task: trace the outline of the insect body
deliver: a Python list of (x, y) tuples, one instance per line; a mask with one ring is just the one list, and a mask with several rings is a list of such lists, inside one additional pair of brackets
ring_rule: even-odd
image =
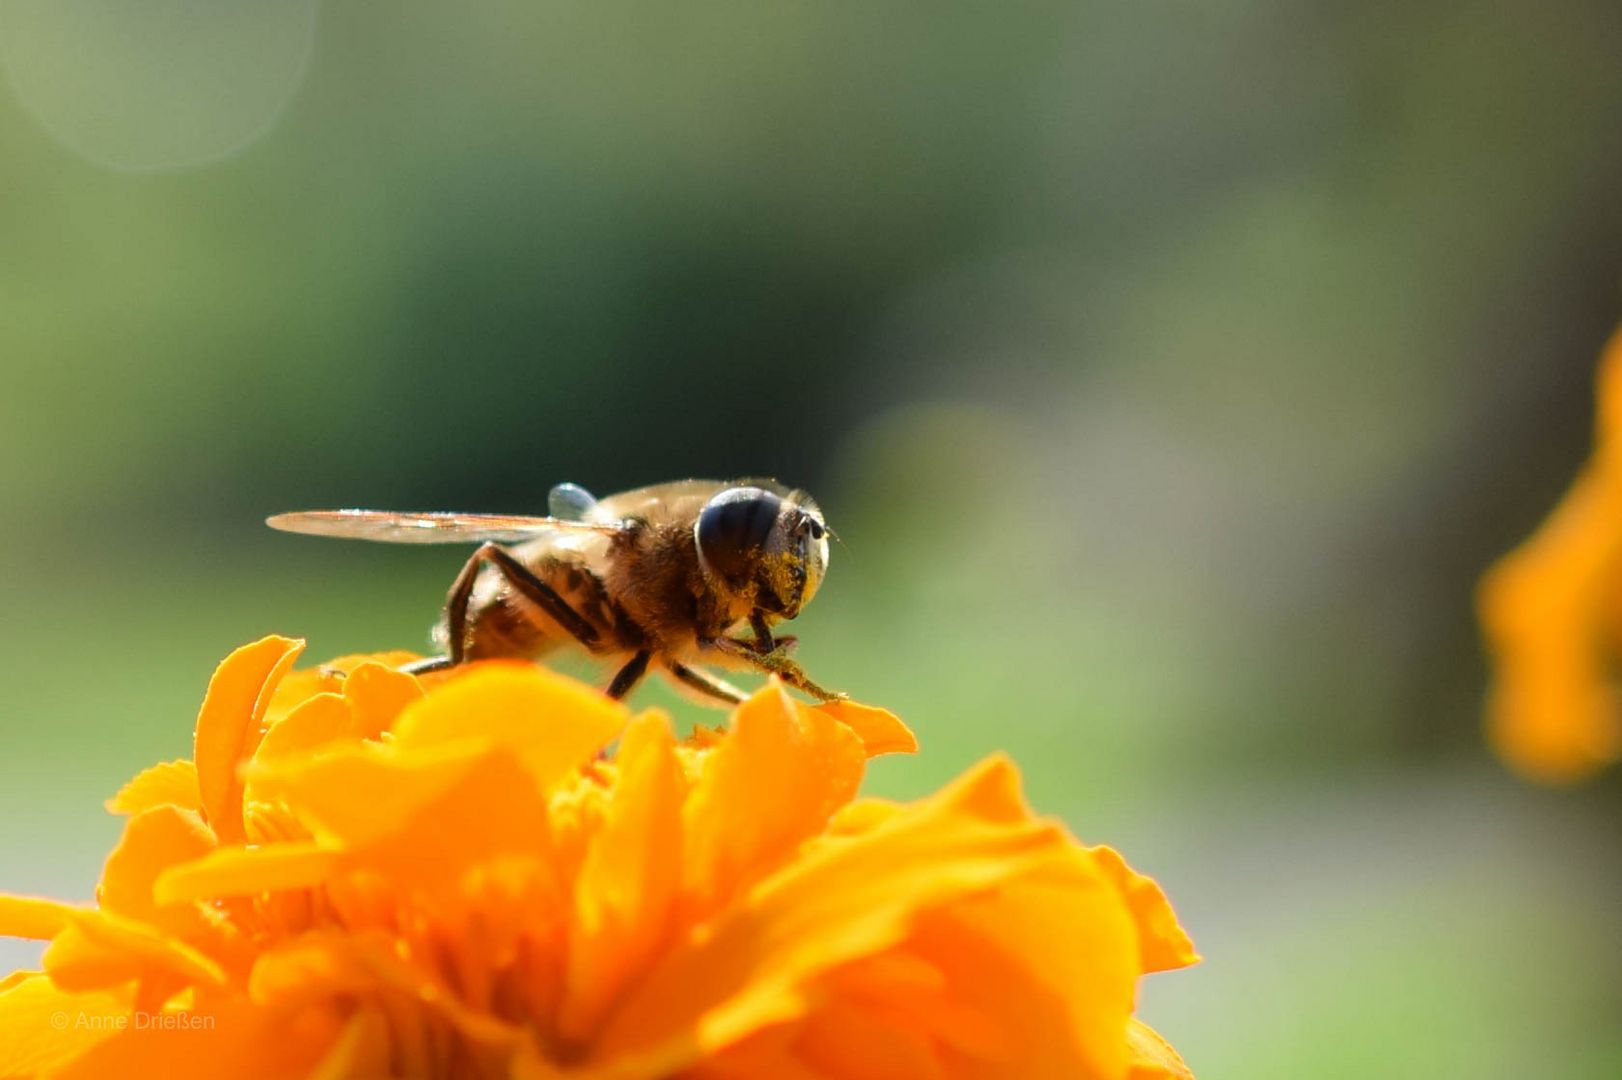
[[(816, 592), (827, 567), (829, 533), (820, 511), (806, 493), (763, 480), (729, 482), (688, 480), (637, 489), (597, 500), (577, 485), (561, 484), (551, 490), (548, 517), (351, 510), (297, 512), (268, 518), (271, 527), (291, 532), (402, 543), (481, 543), (451, 586), (436, 636), (446, 653), (411, 666), (419, 673), (480, 659), (538, 657), (573, 644), (619, 665), (607, 692), (625, 697), (651, 666), (711, 702), (740, 702), (742, 692), (702, 668), (708, 663), (774, 673), (790, 685), (825, 701), (840, 696), (817, 686), (789, 656), (795, 639), (773, 636), (772, 625), (795, 617)], [(746, 626), (753, 636), (735, 636)]]

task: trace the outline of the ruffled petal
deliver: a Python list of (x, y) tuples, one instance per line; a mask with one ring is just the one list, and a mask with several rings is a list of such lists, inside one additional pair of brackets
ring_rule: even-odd
[(551, 787), (619, 735), (630, 717), (625, 706), (579, 682), (529, 664), (495, 662), (475, 665), (465, 674), (454, 677), (405, 710), (394, 724), (395, 742), (404, 750), (449, 749), (481, 740), (513, 750), (522, 760), (543, 790)]
[(221, 1077), (251, 1077), (255, 1080), (304, 1080), (327, 1055), (342, 1034), (342, 1019), (329, 1012), (312, 1010), (295, 1016), (259, 1009), (246, 1002), (232, 1000), (209, 1004), (191, 1011), (171, 1010), (153, 1015), (94, 1045), (53, 1076), (51, 1080), (105, 1080), (109, 1077), (161, 1077), (165, 1080), (217, 1080)]
[(1128, 1080), (1195, 1080), (1194, 1075), (1172, 1046), (1149, 1026), (1134, 1018), (1128, 1026), (1127, 1039), (1129, 1065)]
[(1132, 1010), (1138, 974), (1137, 944), (1128, 913), (1117, 891), (1081, 854), (1067, 847), (1037, 867), (1012, 878), (994, 890), (970, 896), (925, 915), (908, 949), (934, 964), (947, 978), (946, 994), (959, 1008), (989, 1020), (1001, 1036), (993, 1048), (952, 1047), (946, 1055), (952, 1076), (1120, 1077), (1125, 1067), (1124, 1031)]
[(88, 909), (43, 898), (0, 894), (0, 936), (40, 940), (50, 940), (68, 926), (74, 915)]
[[(359, 656), (339, 670), (287, 673), (299, 643), (273, 637), (232, 654), (217, 672), (197, 725), (198, 768), (177, 762), (142, 773), (108, 803), (131, 817), (104, 870), (97, 909), (0, 896), (0, 931), (48, 939), (45, 972), (0, 979), (0, 1077), (47, 1067), (67, 1077), (244, 1075), (329, 1080), (382, 1073), (622, 1080), (659, 1076), (801, 1080), (988, 1080), (1009, 1075), (1075, 1080), (1188, 1080), (1174, 1052), (1129, 1019), (1137, 975), (1195, 959), (1161, 891), (1107, 848), (1081, 849), (1062, 828), (1032, 816), (1011, 762), (992, 757), (931, 798), (909, 804), (854, 799), (869, 756), (914, 748), (913, 735), (888, 712), (850, 703), (798, 704), (774, 680), (736, 709), (727, 728), (677, 742), (663, 713), (637, 716), (593, 689), (526, 664), (482, 664), (425, 682)], [(119, 1016), (168, 1018), (85, 1042), (7, 1043), (8, 1020), (35, 1026), (44, 1007), (70, 1000)]]
[(575, 912), (568, 952), (569, 966), (566, 996), (559, 1022), (560, 1033), (567, 1039), (582, 1040), (592, 1032), (611, 999), (669, 937), (674, 904), (682, 879), (683, 848), (681, 811), (687, 785), (666, 716), (651, 711), (635, 719), (626, 731), (617, 753), (618, 778), (602, 824), (592, 839), (574, 888)]
[(863, 774), (867, 752), (854, 730), (820, 710), (799, 708), (775, 679), (736, 708), (729, 733), (708, 755), (684, 812), (685, 859), (684, 884), (691, 916), (702, 912), (757, 879), (787, 856), (800, 843), (822, 830), (835, 811), (854, 796)]
[(390, 1038), (387, 1020), (378, 1010), (364, 1009), (352, 1017), (324, 1057), (307, 1076), (305, 1080), (354, 1080), (360, 1078), (389, 1076), (392, 1068)]
[(1505, 762), (1529, 777), (1552, 782), (1575, 781), (1622, 757), (1622, 714), (1611, 682), (1619, 661), (1615, 645), (1622, 618), (1616, 599), (1622, 592), (1622, 335), (1613, 336), (1599, 367), (1596, 450), (1553, 512), (1528, 540), (1497, 562), (1481, 580), (1476, 602), (1495, 673), (1487, 707), (1488, 738)]
[(284, 843), (261, 847), (238, 847), (220, 848), (194, 861), (167, 869), (155, 880), (154, 897), (160, 903), (175, 903), (314, 887), (331, 877), (342, 865), (342, 854), (311, 841)]
[[(347, 737), (355, 726), (353, 710), (347, 698), (340, 694), (324, 692), (309, 697), (294, 707), (282, 718), (270, 726), (258, 746), (253, 758), (255, 763), (311, 752)], [(247, 785), (252, 786), (251, 775)]]
[(1148, 973), (1186, 967), (1200, 960), (1189, 937), (1180, 924), (1164, 893), (1155, 881), (1132, 870), (1118, 852), (1107, 846), (1096, 846), (1085, 849), (1106, 876), (1120, 891), (1136, 923), (1142, 972)]
[(403, 753), (392, 747), (360, 743), (337, 745), (316, 755), (255, 762), (250, 779), (258, 798), (282, 801), (327, 846), (336, 850), (363, 847), (408, 827), (413, 817), (462, 781), (490, 749), (486, 746), (464, 742), (455, 751)]
[(128, 982), (167, 975), (177, 977), (184, 984), (220, 986), (226, 982), (225, 972), (216, 961), (188, 945), (146, 925), (109, 912), (75, 911), (69, 924), (54, 937), (44, 953), (43, 966), (60, 987), (76, 991), (104, 990)]
[(845, 1080), (944, 1080), (951, 1075), (941, 1062), (937, 1047), (920, 1029), (896, 1026), (893, 1017), (859, 1003), (834, 1000), (822, 1004), (808, 1017), (790, 1052), (772, 1062), (769, 1070), (737, 1075), (778, 1076), (781, 1062), (788, 1061), (811, 1076), (836, 1077)]
[(196, 812), (164, 805), (143, 811), (127, 821), (123, 837), (106, 862), (97, 896), (102, 909), (157, 927), (170, 934), (186, 938), (207, 931), (208, 925), (194, 906), (161, 904), (153, 896), (153, 883), (168, 868), (200, 858), (216, 847), (215, 836)]
[(318, 848), (347, 853), (346, 866), (383, 873), (397, 887), (455, 891), (461, 873), (483, 860), (513, 854), (544, 858), (550, 850), (545, 793), (536, 786), (531, 767), (506, 748), (492, 746), (487, 735), (423, 748), (360, 743), (343, 744), (305, 760), (280, 759), (255, 766), (255, 793), (281, 801), (311, 832)]
[(240, 771), (255, 751), (264, 729), (265, 715), (276, 686), (303, 648), (304, 642), (272, 635), (233, 652), (218, 667), (210, 683), (196, 725), (194, 752), (202, 804), (207, 821), (221, 841), (241, 841), (244, 836), (242, 808), (243, 785)]
[(424, 690), (415, 677), (383, 663), (361, 663), (350, 672), (344, 683), (344, 696), (353, 709), (353, 726), (350, 734), (360, 738), (377, 739), (392, 726), (401, 713), (424, 696)]
[(0, 983), (0, 1077), (30, 1077), (61, 1067), (117, 1032), (119, 1019), (127, 1016), (132, 1007), (127, 994), (113, 993), (74, 994), (63, 990), (42, 973), (21, 973)]
[(887, 710), (846, 700), (836, 700), (813, 706), (817, 711), (829, 716), (852, 729), (862, 741), (869, 757), (890, 753), (915, 753), (918, 748), (917, 738), (900, 719)]
[(398, 669), (421, 658), (418, 654), (405, 651), (388, 651), (382, 653), (348, 655), (324, 662), (317, 667), (292, 671), (276, 686), (267, 715), (269, 722), (275, 722), (305, 700), (319, 693), (343, 693), (347, 675), (367, 664), (375, 664), (392, 669)]
[(1493, 685), (1488, 704), (1488, 734), (1496, 750), (1510, 765), (1535, 778), (1561, 782), (1584, 777), (1622, 754), (1622, 718), (1609, 680), (1613, 658), (1606, 653), (1606, 604), (1622, 582), (1622, 460), (1605, 467), (1591, 462), (1554, 512), (1531, 539), (1501, 560), (1483, 580), (1477, 597), (1487, 640), (1495, 660)]
[(391, 940), (380, 934), (352, 934), (324, 931), (308, 934), (293, 943), (263, 956), (256, 965), (249, 984), (249, 999), (278, 1011), (300, 1010), (335, 999), (383, 998), (393, 994), (427, 1009), (479, 1045), (510, 1053), (524, 1036), (521, 1027), (467, 1007), (450, 987), (409, 961)]
[[(683, 1067), (771, 1026), (801, 1019), (817, 1000), (817, 980), (842, 964), (891, 949), (907, 937), (924, 913), (997, 889), (1027, 875), (1057, 873), (1073, 880), (1076, 902), (1066, 917), (1092, 925), (1080, 930), (1097, 956), (1095, 985), (1074, 989), (1089, 1002), (1113, 1002), (1103, 1024), (1115, 1023), (1115, 1055), (1123, 1055), (1121, 1040), (1136, 971), (1135, 940), (1120, 896), (1075, 850), (1061, 830), (1025, 818), (1011, 765), (994, 757), (931, 799), (912, 805), (868, 833), (815, 845), (721, 914), (710, 931), (677, 947), (647, 974), (609, 1022), (595, 1048), (594, 1061), (658, 1073)], [(1110, 1051), (1092, 1046), (1090, 1028), (1081, 1044), (1101, 1058)]]
[(178, 808), (201, 811), (201, 799), (196, 767), (191, 760), (176, 760), (152, 766), (144, 770), (126, 784), (104, 804), (110, 813), (130, 815), (161, 805), (172, 805)]

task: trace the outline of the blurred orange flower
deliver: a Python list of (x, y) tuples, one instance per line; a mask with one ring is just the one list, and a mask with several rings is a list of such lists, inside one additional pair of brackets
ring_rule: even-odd
[(1612, 683), (1622, 637), (1622, 333), (1608, 345), (1598, 370), (1596, 448), (1555, 510), (1530, 539), (1500, 560), (1483, 578), (1478, 591), (1478, 607), (1495, 674), (1488, 704), (1488, 731), (1492, 744), (1507, 763), (1531, 777), (1555, 782), (1582, 778), (1622, 755), (1622, 717)]
[(291, 673), (301, 643), (273, 636), (234, 652), (215, 673), (197, 722), (194, 757), (145, 770), (108, 803), (130, 820), (106, 864), (95, 908), (0, 896), (0, 933), (48, 940), (42, 972), (19, 972), (0, 982), (0, 1076), (143, 1077), (772, 1078), (1046, 1077), (1147, 1079), (1190, 1076), (1175, 1052), (1131, 1015), (1137, 977), (1197, 959), (1160, 890), (1107, 848), (1084, 848), (1027, 810), (1013, 765), (994, 756), (928, 799), (904, 805), (854, 798), (869, 756), (915, 749), (912, 734), (888, 712), (854, 704), (800, 705), (772, 683), (736, 709), (727, 728), (679, 741), (661, 712), (635, 715), (591, 688), (529, 665), (490, 663), (422, 682), (364, 657)]

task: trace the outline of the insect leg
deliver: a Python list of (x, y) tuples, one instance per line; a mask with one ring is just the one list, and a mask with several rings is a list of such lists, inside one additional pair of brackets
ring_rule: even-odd
[(581, 616), (554, 590), (503, 548), (491, 541), (479, 547), (464, 566), (449, 591), (445, 612), (448, 635), (449, 662), (452, 666), (462, 662), (466, 649), (467, 610), (481, 563), (490, 562), (517, 592), (538, 606), (564, 629), (584, 645), (594, 644), (599, 636), (597, 630)]
[(666, 667), (671, 676), (683, 684), (705, 695), (729, 704), (741, 703), (747, 697), (744, 693), (723, 680), (707, 672), (693, 668), (675, 661), (667, 661)]
[(622, 700), (645, 675), (651, 656), (651, 651), (645, 649), (637, 652), (616, 674), (607, 691), (609, 697)]
[(762, 612), (758, 609), (750, 614), (750, 623), (754, 636), (753, 645), (757, 652), (764, 654), (775, 652), (780, 652), (785, 655), (790, 654), (797, 645), (798, 639), (792, 635), (774, 635)]
[(845, 695), (824, 689), (811, 680), (800, 666), (779, 649), (764, 655), (755, 651), (754, 643), (726, 637), (720, 637), (704, 643), (720, 652), (743, 662), (761, 671), (778, 675), (785, 683), (823, 701), (840, 699)]
[(447, 656), (423, 658), (401, 666), (399, 670), (404, 673), (412, 675), (423, 675), (449, 669), (453, 666), (453, 661)]
[(776, 646), (772, 632), (763, 612), (757, 608), (749, 615), (749, 622), (754, 634), (754, 647), (760, 654), (767, 654), (773, 651)]

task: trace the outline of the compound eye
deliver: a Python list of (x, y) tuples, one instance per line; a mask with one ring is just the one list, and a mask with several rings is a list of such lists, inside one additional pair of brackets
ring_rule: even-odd
[(823, 537), (825, 530), (824, 526), (813, 517), (809, 521), (809, 529), (812, 540), (819, 540)]
[(780, 497), (759, 488), (741, 487), (725, 490), (713, 497), (701, 511), (696, 528), (696, 540), (705, 564), (714, 572), (733, 582), (743, 581), (751, 576), (778, 520), (782, 505)]

